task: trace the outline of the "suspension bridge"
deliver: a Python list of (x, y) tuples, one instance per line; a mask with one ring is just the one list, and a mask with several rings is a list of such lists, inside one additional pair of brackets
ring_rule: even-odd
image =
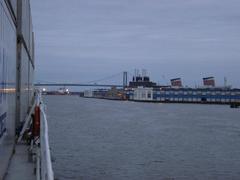
[[(63, 86), (66, 87), (117, 87), (122, 88), (127, 86), (128, 84), (128, 72), (125, 71), (125, 72), (118, 73), (104, 78), (91, 81), (84, 83), (64, 83), (60, 82), (50, 83), (43, 83), (39, 82), (34, 84), (35, 86), (40, 87), (60, 87), (58, 86), (63, 87)], [(122, 76), (122, 84), (118, 84), (100, 83), (99, 85), (99, 82), (103, 82), (102, 81), (111, 79), (120, 75)]]

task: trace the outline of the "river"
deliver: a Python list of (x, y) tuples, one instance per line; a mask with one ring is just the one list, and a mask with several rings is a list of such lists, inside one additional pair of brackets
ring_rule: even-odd
[(132, 180), (188, 180), (197, 179), (202, 180), (209, 179), (213, 180), (240, 179), (240, 109), (230, 109), (229, 106), (219, 105), (166, 104), (141, 103), (131, 102), (81, 98), (77, 96), (45, 96), (44, 100), (47, 106), (47, 113), (49, 124), (49, 131), (51, 151), (54, 160), (53, 165), (55, 175), (58, 180)]

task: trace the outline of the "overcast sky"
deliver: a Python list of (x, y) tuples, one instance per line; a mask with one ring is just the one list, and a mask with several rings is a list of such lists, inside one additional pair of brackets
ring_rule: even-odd
[[(31, 1), (36, 42), (36, 66), (37, 68), (36, 81), (49, 82), (86, 82), (121, 72), (125, 70), (133, 73), (135, 68), (145, 68), (154, 81), (162, 83), (166, 83), (171, 78), (182, 77), (184, 84), (192, 86), (196, 84), (201, 84), (201, 78), (205, 76), (215, 76), (218, 84), (222, 86), (224, 76), (228, 77), (228, 82), (236, 87), (240, 87), (239, 75), (240, 63), (240, 0), (36, 0)], [(120, 75), (119, 78), (114, 81), (121, 81)]]

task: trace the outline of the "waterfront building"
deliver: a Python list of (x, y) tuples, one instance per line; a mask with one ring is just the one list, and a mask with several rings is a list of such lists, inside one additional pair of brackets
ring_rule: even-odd
[(139, 87), (133, 89), (128, 92), (129, 98), (129, 100), (138, 101), (142, 101), (163, 102), (168, 102), (185, 103), (189, 102), (194, 103), (225, 104), (236, 103), (240, 103), (240, 89), (218, 88), (153, 88)]

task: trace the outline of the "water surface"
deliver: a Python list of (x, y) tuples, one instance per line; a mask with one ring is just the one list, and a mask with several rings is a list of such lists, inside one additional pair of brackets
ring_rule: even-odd
[(75, 96), (44, 96), (47, 109), (50, 132), (50, 143), (53, 156), (55, 160), (53, 164), (55, 175), (59, 180), (71, 179), (76, 180), (157, 180), (161, 179), (165, 180), (174, 179), (178, 180), (193, 179), (198, 179), (202, 180), (209, 179), (213, 180), (240, 179), (240, 109), (231, 109), (227, 106), (217, 105), (162, 104), (142, 103), (113, 101), (94, 99), (86, 99)]

